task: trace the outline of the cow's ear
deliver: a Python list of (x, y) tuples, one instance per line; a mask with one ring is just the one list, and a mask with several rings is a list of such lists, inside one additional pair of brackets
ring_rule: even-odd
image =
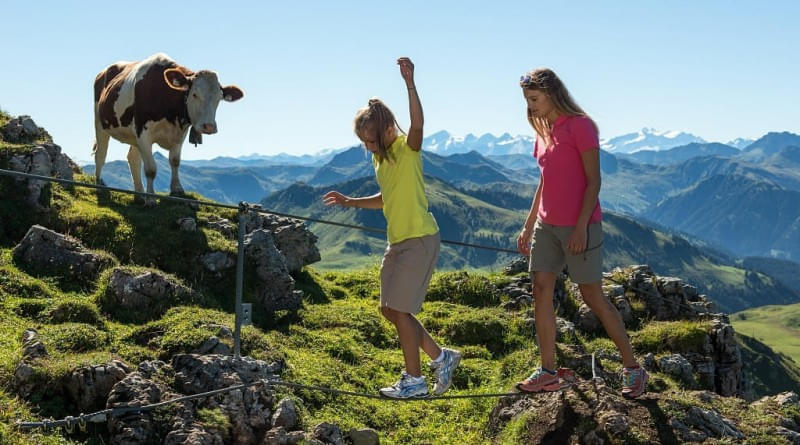
[(189, 90), (190, 86), (190, 81), (183, 73), (179, 68), (171, 68), (164, 71), (163, 75), (166, 83), (169, 87), (176, 90), (185, 91)]
[(236, 101), (240, 99), (244, 96), (244, 93), (239, 87), (231, 85), (232, 86), (227, 86), (222, 88), (223, 94), (223, 98), (225, 101), (232, 102)]

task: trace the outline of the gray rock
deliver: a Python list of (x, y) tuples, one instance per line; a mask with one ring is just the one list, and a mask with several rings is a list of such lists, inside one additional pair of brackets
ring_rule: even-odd
[[(43, 176), (52, 176), (73, 180), (73, 173), (80, 170), (67, 156), (61, 153), (61, 148), (57, 145), (48, 143), (35, 146), (28, 151), (11, 156), (8, 162), (9, 169), (16, 171)], [(27, 204), (37, 211), (46, 210), (48, 204), (41, 201), (42, 192), (45, 187), (50, 186), (47, 182), (35, 179), (15, 178), (16, 182), (24, 185), (26, 191), (24, 199)]]
[(673, 418), (670, 421), (670, 426), (676, 431), (683, 441), (688, 442), (704, 442), (709, 436), (704, 432), (691, 429), (684, 423), (677, 419)]
[(617, 309), (624, 323), (627, 324), (632, 322), (634, 318), (633, 310), (631, 305), (628, 299), (624, 296), (618, 296), (611, 299), (611, 300)]
[(235, 239), (235, 227), (229, 220), (225, 219), (219, 219), (217, 220), (213, 220), (208, 222), (208, 227), (212, 229), (220, 232), (225, 238), (230, 239)]
[(230, 355), (232, 352), (229, 345), (223, 342), (221, 342), (219, 338), (215, 336), (212, 336), (207, 339), (197, 348), (194, 352), (198, 354), (213, 354)]
[(661, 357), (658, 362), (659, 367), (661, 371), (682, 381), (688, 383), (694, 382), (692, 371), (693, 369), (692, 365), (686, 358), (679, 354), (673, 354), (667, 356)]
[(614, 411), (609, 411), (600, 416), (601, 425), (604, 430), (610, 434), (616, 436), (620, 436), (626, 433), (630, 430), (630, 427), (627, 416), (621, 413)]
[(776, 434), (786, 439), (790, 444), (795, 445), (800, 445), (800, 433), (781, 426), (776, 427)]
[(780, 406), (784, 408), (790, 406), (794, 406), (800, 409), (800, 396), (796, 393), (792, 391), (787, 391), (774, 396), (774, 401)]
[(682, 294), (683, 287), (683, 283), (681, 279), (673, 277), (662, 277), (657, 278), (657, 285), (658, 289), (661, 293), (665, 295), (676, 294)]
[(326, 444), (337, 445), (345, 445), (341, 432), (338, 425), (325, 422), (316, 425), (313, 431), (313, 437), (318, 440)]
[(653, 353), (647, 353), (643, 358), (641, 364), (648, 372), (655, 372), (659, 371), (657, 362)]
[(23, 347), (23, 359), (28, 361), (49, 356), (44, 345), (40, 340), (40, 338), (36, 330), (32, 328), (28, 328), (23, 332), (21, 340)]
[(575, 327), (573, 323), (563, 319), (559, 317), (556, 318), (557, 341), (561, 342), (570, 340), (575, 338)]
[[(247, 212), (244, 217), (245, 234), (248, 235), (256, 231), (264, 229), (272, 234), (275, 246), (282, 254), (287, 267), (291, 273), (299, 271), (304, 265), (308, 265), (321, 259), (316, 243), (317, 239), (316, 235), (309, 231), (303, 222), (292, 218), (282, 217), (276, 215), (253, 212)], [(262, 209), (261, 205), (253, 205), (253, 209)]]
[(602, 323), (586, 304), (582, 304), (579, 308), (575, 318), (575, 327), (583, 332), (592, 333), (600, 332), (603, 328)]
[[(139, 413), (132, 412), (119, 416), (110, 416), (108, 420), (108, 430), (111, 437), (111, 442), (115, 444), (130, 445), (149, 443), (159, 443), (158, 436), (159, 425), (153, 416), (152, 411)], [(148, 405), (159, 402), (168, 389), (138, 372), (133, 372), (113, 386), (105, 408), (112, 408), (126, 406)]]
[(280, 251), (275, 247), (272, 236), (267, 229), (257, 229), (245, 237), (245, 256), (254, 263), (259, 281), (257, 285), (257, 296), (261, 304), (268, 311), (299, 309), (301, 302), (301, 295), (294, 293), (294, 280), (290, 275), (284, 258)]
[(376, 430), (369, 428), (355, 430), (357, 429), (351, 429), (349, 432), (350, 441), (351, 441), (353, 445), (379, 445), (379, 436)]
[(101, 409), (104, 407), (114, 385), (123, 379), (130, 371), (129, 367), (117, 359), (106, 364), (85, 366), (72, 371), (68, 378), (66, 385), (66, 391), (79, 409), (83, 412), (89, 412)]
[(713, 410), (708, 410), (697, 407), (689, 407), (686, 418), (684, 421), (687, 425), (695, 427), (710, 437), (719, 438), (730, 437), (736, 439), (742, 439), (745, 437), (743, 433), (737, 429), (735, 425), (729, 420), (723, 417), (717, 412)]
[(47, 136), (49, 137), (44, 130), (37, 126), (30, 116), (22, 115), (8, 121), (4, 126), (0, 127), (0, 136), (8, 142), (15, 143), (25, 143), (32, 142), (34, 139)]
[(502, 272), (506, 275), (515, 275), (524, 272), (528, 271), (528, 267), (529, 262), (528, 257), (518, 257), (506, 266)]
[(272, 423), (273, 427), (283, 427), (289, 430), (295, 429), (298, 425), (298, 416), (296, 408), (293, 401), (290, 399), (283, 399), (278, 403), (278, 407), (272, 417)]
[(197, 224), (195, 219), (191, 217), (185, 217), (177, 220), (176, 223), (181, 231), (194, 232), (197, 228)]
[(114, 264), (112, 257), (95, 253), (83, 247), (79, 240), (69, 236), (63, 235), (39, 225), (33, 225), (13, 251), (15, 261), (24, 264), (38, 272), (44, 274), (67, 276), (77, 281), (91, 283), (96, 279), (102, 270)]
[(194, 291), (162, 273), (152, 271), (136, 272), (126, 268), (115, 268), (112, 273), (106, 290), (102, 304), (105, 310), (114, 314), (115, 318), (141, 322), (160, 317), (170, 307), (175, 305), (193, 303), (200, 300), (201, 296)]
[(219, 272), (231, 268), (237, 264), (231, 254), (220, 251), (213, 251), (215, 252), (206, 253), (201, 257), (201, 261), (206, 270), (213, 272)]
[(201, 425), (196, 423), (183, 426), (182, 428), (170, 431), (165, 438), (163, 444), (166, 445), (224, 445), (224, 440), (221, 433), (209, 431)]

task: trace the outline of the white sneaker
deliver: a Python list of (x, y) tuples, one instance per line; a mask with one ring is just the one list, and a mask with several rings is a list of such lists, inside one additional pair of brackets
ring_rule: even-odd
[(442, 352), (444, 356), (441, 362), (434, 361), (429, 363), (429, 365), (434, 371), (436, 379), (433, 391), (433, 395), (440, 395), (447, 391), (451, 385), (453, 373), (460, 363), (461, 357), (461, 353), (455, 350), (446, 348), (442, 348)]
[(418, 377), (414, 377), (408, 374), (404, 371), (402, 374), (400, 379), (394, 385), (380, 389), (380, 394), (386, 397), (399, 399), (412, 398), (423, 398), (429, 396), (427, 383), (424, 376)]

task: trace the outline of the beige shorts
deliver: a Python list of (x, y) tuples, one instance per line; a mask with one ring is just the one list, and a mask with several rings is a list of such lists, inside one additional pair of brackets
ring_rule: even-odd
[(399, 311), (416, 315), (421, 309), (440, 250), (440, 233), (416, 238), (409, 239), (388, 246), (383, 257), (380, 274), (381, 282), (380, 305)]
[(587, 248), (582, 254), (572, 255), (567, 249), (567, 241), (573, 230), (573, 226), (556, 226), (544, 223), (538, 219), (533, 229), (531, 253), (529, 270), (533, 273), (537, 271), (559, 273), (567, 266), (567, 272), (572, 282), (580, 284), (588, 284), (600, 282), (602, 277), (603, 233), (601, 223), (593, 223), (588, 226)]

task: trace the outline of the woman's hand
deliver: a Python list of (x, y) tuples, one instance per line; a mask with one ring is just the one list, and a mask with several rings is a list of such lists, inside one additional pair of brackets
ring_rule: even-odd
[(342, 194), (337, 191), (330, 191), (323, 196), (323, 203), (327, 206), (337, 205), (346, 206), (352, 198)]
[(524, 226), (517, 240), (517, 248), (520, 253), (526, 257), (530, 255), (530, 245), (532, 233), (533, 231)]
[(400, 67), (401, 75), (406, 82), (408, 87), (414, 87), (414, 65), (410, 58), (406, 57), (401, 57), (397, 59), (397, 63)]
[(587, 246), (587, 238), (588, 236), (586, 227), (575, 227), (569, 237), (567, 241), (567, 248), (569, 252), (573, 255), (578, 255), (582, 253), (586, 250)]

